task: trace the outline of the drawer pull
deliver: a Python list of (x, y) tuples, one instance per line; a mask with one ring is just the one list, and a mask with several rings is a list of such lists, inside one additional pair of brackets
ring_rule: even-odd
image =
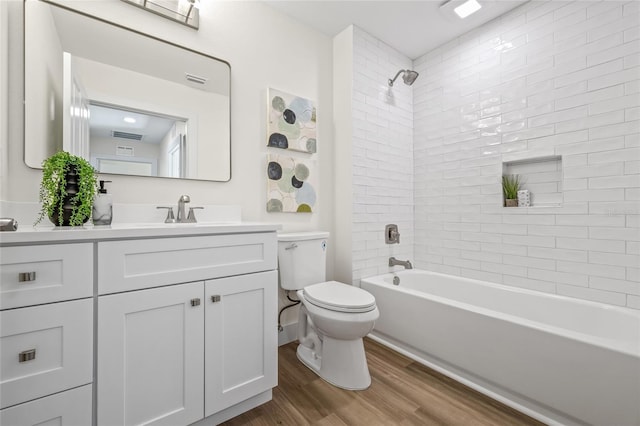
[(194, 298), (193, 300), (192, 298), (190, 302), (192, 307), (200, 306), (201, 302), (200, 298)]
[(30, 361), (35, 359), (36, 357), (36, 349), (30, 349), (19, 353), (19, 361), (20, 363)]
[(212, 298), (211, 299), (212, 303), (215, 303), (220, 302), (221, 298), (221, 296), (219, 295), (214, 295), (210, 297)]
[(36, 272), (34, 271), (32, 272), (22, 272), (18, 274), (18, 281), (20, 282), (24, 282), (35, 281), (36, 279)]

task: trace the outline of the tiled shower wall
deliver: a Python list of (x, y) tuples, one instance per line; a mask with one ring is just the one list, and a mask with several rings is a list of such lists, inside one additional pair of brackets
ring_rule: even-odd
[[(415, 60), (413, 67), (421, 73), (413, 88), (414, 112), (415, 259), (420, 268), (562, 295), (640, 309), (640, 2), (533, 1)], [(503, 162), (551, 157), (561, 156), (561, 206), (518, 208), (502, 208), (501, 179)], [(372, 125), (368, 112), (362, 113), (360, 122)], [(359, 187), (368, 189), (365, 176)], [(363, 232), (370, 232), (366, 221)], [(369, 162), (366, 151), (361, 154)]]
[[(411, 88), (403, 83), (399, 77), (390, 93), (387, 81), (401, 69), (411, 68), (412, 61), (377, 39), (354, 26), (353, 31), (353, 75), (352, 112), (353, 133), (352, 137), (353, 185), (353, 239), (352, 243), (353, 281), (356, 285), (360, 278), (389, 272), (388, 259), (392, 255), (402, 260), (413, 259), (413, 223), (414, 219), (413, 174), (413, 110)], [(384, 226), (391, 223), (399, 225), (400, 244), (388, 245), (384, 242)]]

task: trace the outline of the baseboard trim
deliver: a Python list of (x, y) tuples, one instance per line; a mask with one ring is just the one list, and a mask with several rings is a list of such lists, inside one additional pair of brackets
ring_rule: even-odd
[(289, 324), (283, 326), (283, 330), (278, 332), (278, 347), (297, 340), (297, 322)]

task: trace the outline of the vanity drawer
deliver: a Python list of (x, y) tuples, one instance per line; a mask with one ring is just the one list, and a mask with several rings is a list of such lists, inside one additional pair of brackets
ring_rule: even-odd
[(222, 235), (123, 241), (98, 242), (98, 289), (100, 294), (106, 294), (173, 284), (277, 269), (277, 237), (275, 232)]
[(7, 247), (0, 247), (0, 309), (4, 309), (88, 297), (93, 295), (93, 246), (90, 242), (80, 244), (65, 244)]
[(92, 385), (89, 384), (53, 395), (4, 409), (0, 411), (0, 424), (8, 426), (20, 425), (25, 426), (48, 425), (73, 426), (86, 426), (92, 424)]
[(0, 409), (92, 382), (93, 348), (93, 298), (4, 311), (0, 313)]

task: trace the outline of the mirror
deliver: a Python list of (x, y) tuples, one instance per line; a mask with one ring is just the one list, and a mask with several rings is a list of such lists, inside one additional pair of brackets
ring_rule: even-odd
[(228, 181), (231, 176), (230, 153), (230, 65), (225, 61), (56, 5), (34, 0), (26, 0), (24, 4), (25, 22), (25, 162), (29, 167), (40, 168), (43, 160), (62, 149), (89, 160), (99, 173), (106, 173), (219, 181)]

